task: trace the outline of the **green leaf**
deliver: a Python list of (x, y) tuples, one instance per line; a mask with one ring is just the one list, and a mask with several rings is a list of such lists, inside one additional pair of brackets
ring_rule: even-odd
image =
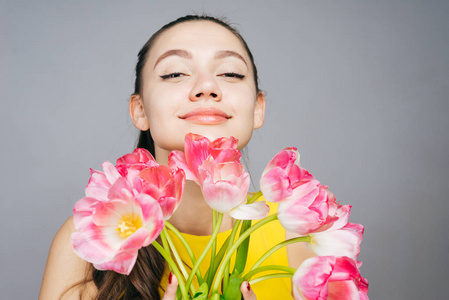
[(201, 293), (208, 294), (208, 287), (207, 283), (204, 282), (199, 288), (197, 292), (197, 293)]
[(242, 277), (238, 271), (234, 270), (233, 274), (230, 276), (226, 290), (225, 290), (223, 295), (225, 300), (240, 300), (242, 299), (242, 295), (240, 289), (240, 287), (243, 281)]
[(218, 294), (214, 294), (210, 299), (211, 300), (224, 300), (223, 296)]
[[(215, 266), (210, 266), (205, 275), (204, 278), (206, 278), (210, 279), (210, 282), (207, 283), (211, 286), (213, 278), (226, 252), (228, 243), (229, 243), (229, 238), (231, 237), (228, 237), (220, 249), (218, 253), (215, 258), (214, 265)], [(210, 276), (209, 277), (209, 272), (212, 272), (212, 275)]]
[[(241, 274), (244, 271), (247, 259), (248, 250), (250, 238), (250, 236), (248, 236), (248, 238), (244, 240), (238, 248), (237, 251), (234, 270)], [(242, 224), (239, 235), (240, 236), (249, 228), (251, 227), (251, 220), (246, 220), (242, 222)]]
[(193, 299), (200, 300), (207, 300), (208, 291), (208, 287), (207, 283), (203, 283), (198, 290), (194, 296)]

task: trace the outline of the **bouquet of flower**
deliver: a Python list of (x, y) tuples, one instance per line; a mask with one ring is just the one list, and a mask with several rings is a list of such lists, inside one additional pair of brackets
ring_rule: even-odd
[[(332, 193), (306, 170), (299, 165), (299, 155), (295, 147), (283, 149), (270, 161), (263, 172), (260, 182), (261, 191), (248, 196), (250, 178), (240, 161), (241, 155), (235, 138), (220, 138), (214, 141), (195, 134), (187, 134), (184, 151), (172, 151), (169, 157), (169, 166), (159, 165), (147, 150), (139, 149), (118, 159), (115, 166), (109, 162), (102, 163), (103, 171), (91, 170), (91, 176), (85, 191), (86, 196), (77, 202), (74, 209), (74, 221), (77, 231), (71, 236), (76, 254), (90, 262), (99, 270), (109, 270), (128, 275), (136, 262), (138, 250), (151, 244), (159, 251), (179, 281), (178, 295), (183, 299), (241, 299), (239, 287), (243, 281), (257, 281), (278, 277), (293, 277), (293, 290), (295, 299), (368, 299), (368, 281), (360, 275), (359, 268), (361, 264), (357, 259), (364, 229), (362, 225), (348, 222), (351, 206), (339, 204)], [(209, 242), (199, 257), (195, 257), (189, 245), (175, 227), (167, 221), (179, 205), (184, 188), (185, 180), (193, 180), (200, 186), (205, 200), (213, 210), (213, 229)], [(249, 238), (253, 232), (277, 219), (287, 231), (296, 233), (299, 237), (286, 240), (270, 249), (245, 273)], [(295, 242), (307, 242), (317, 256), (304, 261), (297, 270), (286, 266), (277, 265), (261, 266), (262, 262), (279, 249)], [(228, 238), (218, 252), (216, 239), (225, 212), (237, 220)], [(191, 270), (187, 271), (167, 231), (173, 232), (181, 241), (193, 264)], [(208, 253), (211, 253), (211, 260), (207, 274), (201, 274), (199, 267)], [(277, 212), (268, 216), (269, 209), (262, 197), (267, 201), (279, 203)], [(231, 256), (236, 259), (231, 267)], [(194, 278), (198, 283), (197, 287), (193, 284)], [(258, 219), (257, 224), (250, 221)]]

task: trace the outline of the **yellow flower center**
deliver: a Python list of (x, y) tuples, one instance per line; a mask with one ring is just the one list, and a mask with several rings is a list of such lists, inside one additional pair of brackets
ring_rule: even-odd
[(116, 228), (116, 230), (118, 233), (120, 237), (125, 238), (129, 237), (131, 235), (138, 229), (142, 227), (143, 223), (141, 219), (138, 215), (132, 213), (127, 215), (122, 216), (122, 218), (119, 222)]

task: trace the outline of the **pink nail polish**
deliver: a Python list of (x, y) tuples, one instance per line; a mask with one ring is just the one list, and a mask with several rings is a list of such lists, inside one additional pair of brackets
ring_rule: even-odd
[(170, 272), (168, 280), (168, 283), (171, 284), (172, 282), (173, 277), (173, 273), (171, 272)]

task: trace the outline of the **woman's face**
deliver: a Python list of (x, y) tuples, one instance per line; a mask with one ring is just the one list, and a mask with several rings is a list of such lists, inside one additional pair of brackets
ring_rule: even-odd
[(249, 142), (253, 130), (262, 126), (264, 118), (264, 95), (256, 91), (255, 82), (250, 59), (239, 39), (232, 32), (218, 24), (208, 21), (197, 21), (178, 24), (167, 30), (159, 36), (151, 49), (142, 74), (142, 92), (140, 96), (132, 96), (130, 103), (130, 109), (134, 124), (141, 130), (150, 129), (155, 145), (156, 158), (167, 157), (171, 150), (183, 150), (184, 138), (187, 133), (196, 133), (207, 137), (211, 140), (221, 137), (235, 136), (239, 141), (239, 148), (243, 147)]

